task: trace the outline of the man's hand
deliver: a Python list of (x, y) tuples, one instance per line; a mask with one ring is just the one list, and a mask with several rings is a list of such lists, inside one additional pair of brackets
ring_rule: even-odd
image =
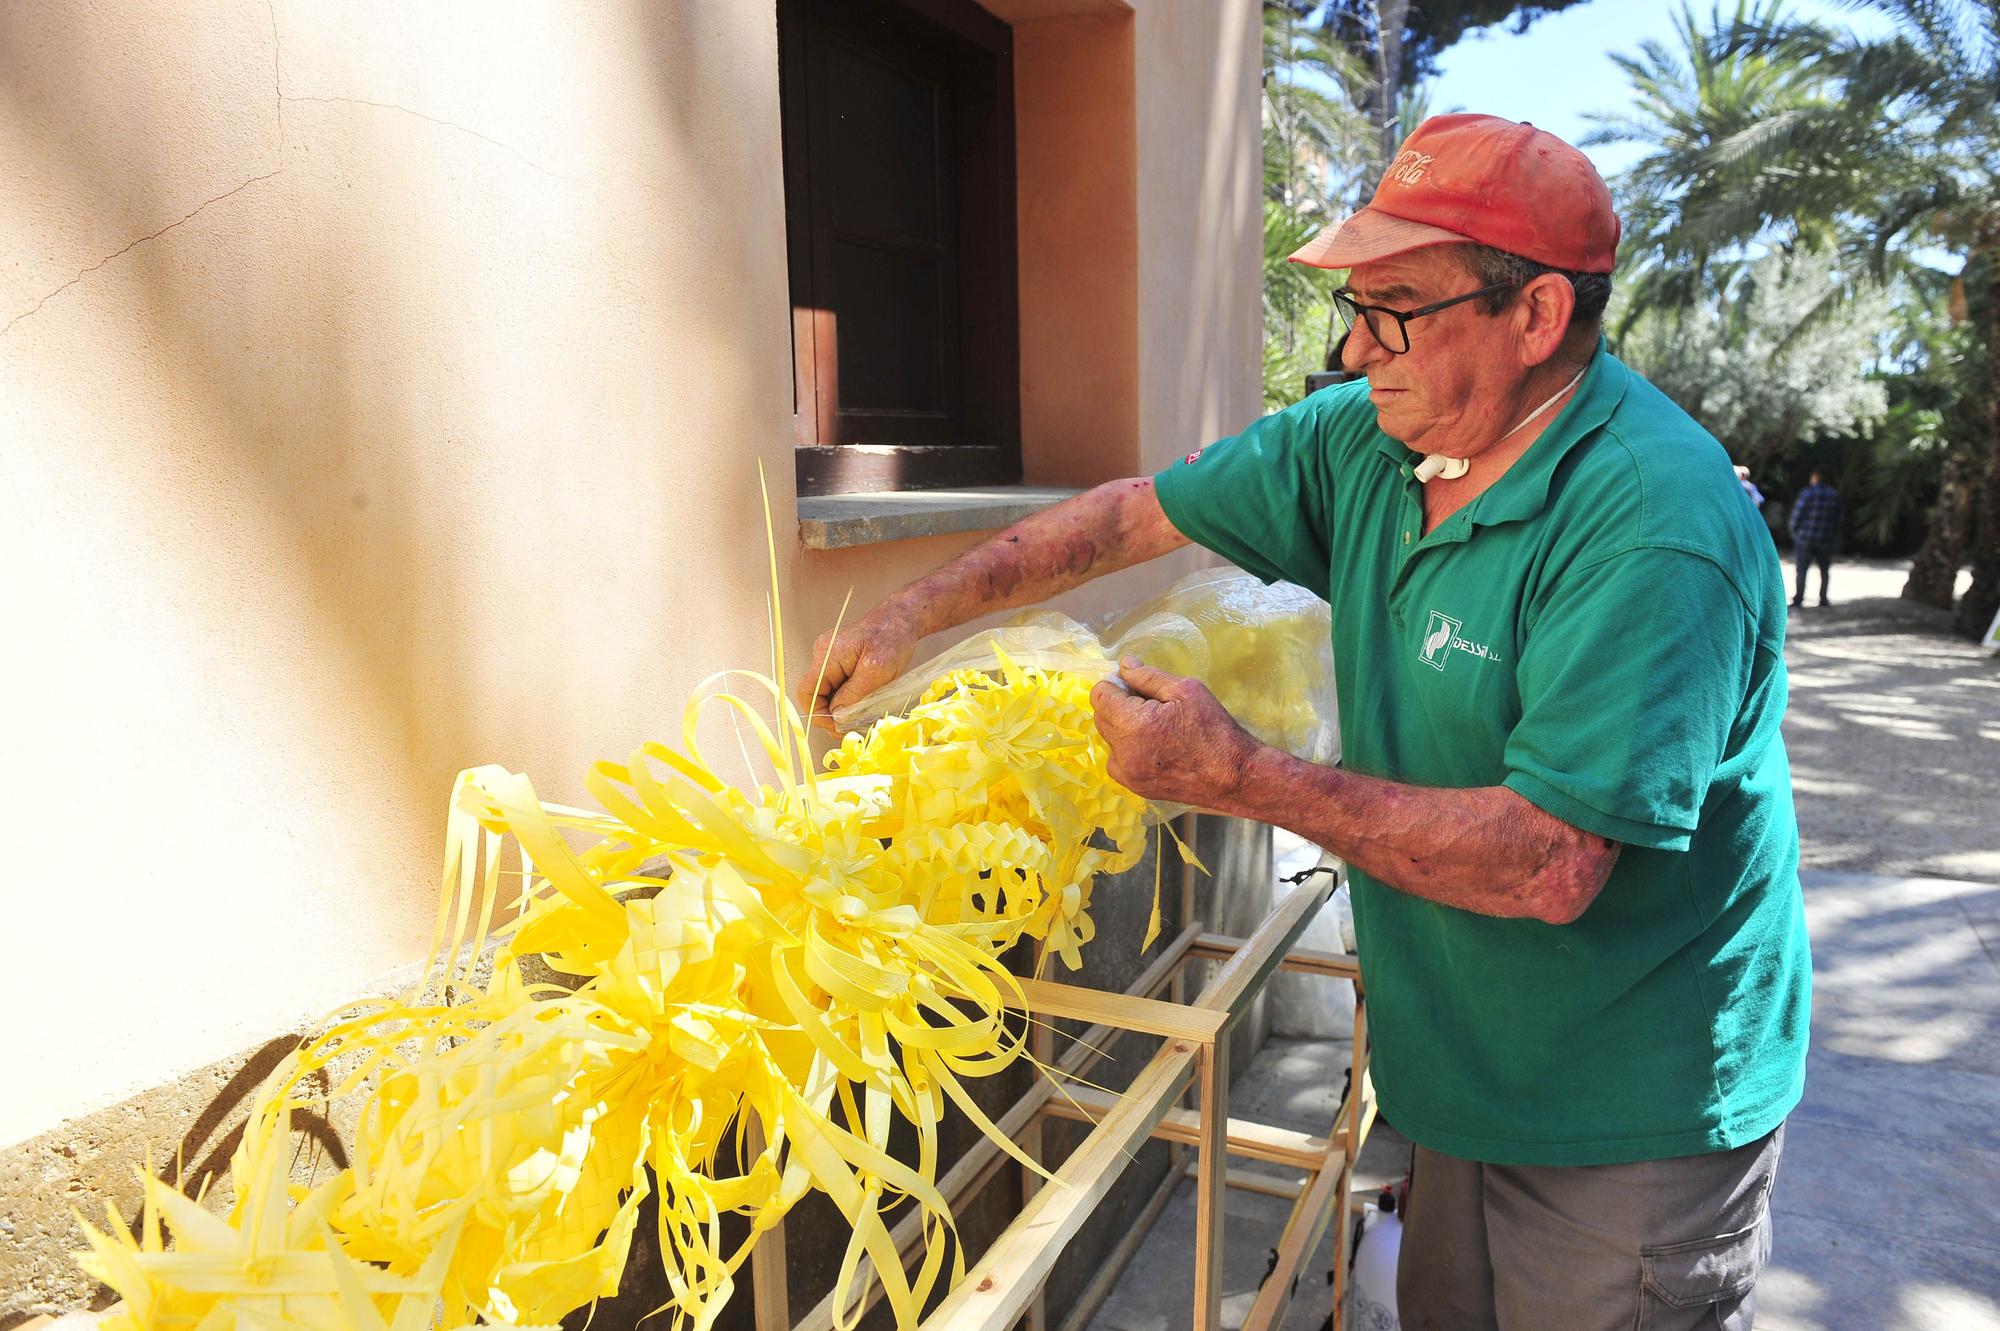
[(1125, 657), (1119, 674), (1129, 693), (1110, 680), (1101, 681), (1091, 693), (1097, 726), (1110, 748), (1109, 775), (1125, 787), (1146, 798), (1215, 809), (1240, 780), (1251, 755), (1263, 746), (1237, 724), (1211, 692), (1201, 682), (1144, 666), (1136, 658)]
[(854, 623), (823, 633), (815, 643), (809, 667), (796, 684), (795, 695), (809, 722), (832, 734), (839, 734), (831, 713), (856, 703), (872, 691), (894, 680), (908, 665), (921, 635), (909, 619), (886, 603)]

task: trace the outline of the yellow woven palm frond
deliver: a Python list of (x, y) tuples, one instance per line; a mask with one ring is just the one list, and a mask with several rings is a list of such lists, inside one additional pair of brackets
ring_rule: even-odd
[[(982, 847), (1007, 863), (1045, 872), (1054, 860), (1040, 841), (1006, 825), (897, 841), (892, 856), (877, 833), (887, 780), (848, 780), (821, 796), (796, 777), (752, 802), (685, 756), (650, 745), (624, 765), (599, 764), (590, 783), (609, 820), (543, 806), (521, 776), (491, 768), (465, 772), (454, 789), (446, 861), (450, 897), (431, 974), (455, 978), (460, 1002), (382, 1004), (334, 1026), (304, 1049), (272, 1086), (285, 1096), (307, 1072), (345, 1061), (376, 1081), (350, 1169), (294, 1207), (284, 1175), (287, 1114), (260, 1110), (237, 1161), (238, 1210), (226, 1221), (149, 1179), (146, 1234), (89, 1229), (91, 1271), (125, 1295), (129, 1326), (192, 1325), (226, 1306), (246, 1324), (400, 1327), (445, 1318), (493, 1325), (546, 1323), (617, 1289), (650, 1168), (661, 1189), (662, 1248), (671, 1260), (677, 1313), (699, 1326), (726, 1300), (747, 1247), (724, 1251), (721, 1215), (747, 1212), (767, 1229), (810, 1183), (830, 1192), (856, 1229), (855, 1252), (889, 1260), (884, 1205), (908, 1196), (932, 1215), (935, 1252), (910, 1283), (891, 1278), (891, 1303), (908, 1322), (943, 1273), (949, 1226), (933, 1173), (941, 1088), (1019, 1055), (998, 1015), (1010, 995), (979, 963), (1020, 933), (1012, 922), (975, 943), (926, 931), (963, 922), (956, 914), (928, 921), (906, 885), (930, 877), (976, 877)], [(502, 863), (510, 838), (533, 870), (493, 983), (468, 988), (461, 940), (486, 933), (501, 901)], [(532, 949), (582, 981), (573, 992), (537, 995), (521, 984), (512, 959)], [(739, 1174), (718, 1157), (744, 1113), (764, 1124), (766, 1153)], [(656, 895), (626, 898), (614, 890), (637, 863), (665, 854), (676, 864)], [(886, 1152), (892, 1110), (918, 1122), (923, 1156), (913, 1168)], [(764, 728), (758, 738), (776, 762), (803, 751)], [(590, 824), (608, 836), (580, 851), (564, 836)], [(994, 893), (977, 917), (992, 923), (1007, 903)], [(951, 999), (987, 1005), (967, 1017)]]
[[(771, 679), (749, 679), (777, 702), (780, 723), (751, 727), (778, 780), (753, 794), (727, 785), (696, 755), (654, 744), (593, 768), (585, 782), (603, 814), (543, 804), (522, 775), (488, 767), (461, 773), (452, 795), (432, 984), (449, 977), (455, 1001), (381, 1003), (326, 1028), (270, 1084), (278, 1106), (254, 1117), (239, 1162), (237, 1212), (221, 1220), (152, 1180), (147, 1211), (174, 1233), (90, 1230), (90, 1270), (125, 1295), (131, 1327), (169, 1326), (220, 1307), (314, 1324), (303, 1300), (323, 1299), (329, 1324), (400, 1326), (419, 1303), (454, 1324), (547, 1324), (618, 1289), (640, 1201), (655, 1188), (675, 1322), (703, 1327), (730, 1296), (747, 1251), (810, 1187), (828, 1193), (854, 1232), (841, 1272), (842, 1304), (864, 1254), (884, 1277), (889, 1305), (903, 1326), (962, 1264), (936, 1177), (938, 1127), (954, 1108), (1000, 1139), (963, 1084), (1027, 1056), (1007, 1010), (1024, 1007), (1020, 985), (997, 958), (1022, 937), (1042, 938), (1072, 966), (1090, 935), (1089, 878), (1142, 853), (1146, 805), (1108, 780), (1083, 681), (1008, 664), (996, 675), (968, 673), (940, 683), (910, 712), (845, 741), (819, 774), (802, 769), (804, 730)], [(287, 1096), (317, 1070), (341, 1070), (337, 1091), (374, 1080), (348, 1171), (295, 1205), (283, 1173)], [(907, 1277), (894, 1256), (885, 1210), (902, 1201), (926, 1215), (926, 1255)], [(491, 979), (478, 985), (464, 945), (513, 908)], [(533, 952), (576, 982), (570, 989), (528, 986), (516, 963)], [(900, 1162), (887, 1148), (894, 1117), (916, 1126), (919, 1158)], [(729, 1246), (721, 1222), (728, 1213), (754, 1217), (750, 1241)], [(749, 1120), (766, 1145), (754, 1160), (729, 1158)], [(688, 709), (717, 705), (750, 716), (740, 694), (708, 694)], [(528, 868), (517, 898), (502, 893), (510, 854)], [(639, 881), (638, 866), (661, 860), (671, 867)]]

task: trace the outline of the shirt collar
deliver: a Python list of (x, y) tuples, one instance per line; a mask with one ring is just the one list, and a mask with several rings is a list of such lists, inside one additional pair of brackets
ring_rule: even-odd
[[(1532, 446), (1467, 507), (1466, 517), (1476, 525), (1495, 525), (1532, 518), (1545, 506), (1552, 477), (1560, 461), (1581, 439), (1607, 422), (1621, 401), (1628, 387), (1628, 371), (1608, 350), (1601, 334), (1595, 354), (1574, 396)], [(1376, 447), (1408, 475), (1422, 455), (1383, 433)]]

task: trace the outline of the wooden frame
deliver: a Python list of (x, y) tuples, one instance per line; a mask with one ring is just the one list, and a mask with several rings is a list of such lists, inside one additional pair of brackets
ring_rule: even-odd
[[(1065, 1317), (1062, 1331), (1080, 1331), (1107, 1296), (1186, 1172), (1197, 1179), (1195, 1297), (1189, 1325), (1201, 1331), (1220, 1327), (1224, 1187), (1237, 1187), (1294, 1200), (1273, 1268), (1244, 1323), (1244, 1331), (1275, 1331), (1289, 1306), (1297, 1277), (1330, 1223), (1335, 1227), (1333, 1327), (1341, 1328), (1354, 1163), (1374, 1118), (1364, 995), (1355, 958), (1293, 947), (1332, 889), (1329, 879), (1316, 878), (1286, 894), (1248, 939), (1214, 934), (1192, 921), (1122, 994), (1042, 981), (1026, 981), (1027, 1005), (1038, 1014), (1094, 1023), (1062, 1056), (1054, 1057), (1046, 1024), (1033, 1026), (1034, 1054), (1066, 1080), (1081, 1077), (1127, 1032), (1158, 1036), (1163, 1043), (1121, 1095), (1040, 1081), (995, 1122), (1000, 1131), (1040, 1159), (1045, 1118), (1094, 1122), (1094, 1128), (1045, 1185), (1021, 1168), (1022, 1210), (922, 1324), (926, 1331), (1045, 1331), (1042, 1289), (1059, 1256), (1150, 1137), (1173, 1143), (1173, 1168)], [(1354, 982), (1357, 998), (1349, 1090), (1324, 1137), (1229, 1117), (1228, 1034), (1279, 968)], [(781, 1226), (753, 1251), (758, 1331), (786, 1328), (782, 1242), (766, 1248)], [(1007, 1162), (999, 1147), (982, 1138), (940, 1179), (940, 1190), (954, 1206), (975, 1193)], [(848, 1314), (856, 1317), (880, 1298), (881, 1286), (864, 1258)], [(899, 1255), (908, 1263), (921, 1241), (920, 1214), (913, 1212), (891, 1230)], [(1184, 966), (1193, 959), (1220, 962), (1197, 997), (1185, 1002)], [(831, 1294), (796, 1324), (797, 1331), (832, 1331), (835, 1311)], [(1229, 1155), (1285, 1165), (1293, 1178), (1228, 1170)], [(1192, 873), (1182, 880), (1183, 920), (1193, 921)], [(1191, 1088), (1197, 1095), (1192, 1109), (1177, 1104)]]

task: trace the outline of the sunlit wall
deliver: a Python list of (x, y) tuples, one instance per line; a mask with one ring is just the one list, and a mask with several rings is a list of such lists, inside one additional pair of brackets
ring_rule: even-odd
[[(281, 0), (1, 5), (0, 9), (0, 621), (5, 623), (0, 768), (11, 825), (7, 926), (12, 1009), (0, 1031), (0, 1146), (253, 1045), (414, 959), (428, 942), (444, 800), (456, 769), (487, 761), (528, 771), (548, 798), (577, 799), (586, 762), (678, 731), (682, 701), (711, 670), (769, 662), (758, 461), (768, 470), (793, 659), (853, 585), (860, 605), (954, 552), (964, 537), (807, 555), (797, 548), (791, 456), (789, 325), (773, 6), (753, 0), (610, 4), (311, 4)], [(1023, 356), (1030, 482), (1076, 484), (1161, 465), (1254, 414), (1257, 395), (1257, 8), (1250, 0), (995, 4), (1020, 32), (1021, 74), (1075, 98), (1077, 121), (1024, 115), (1022, 294), (1024, 351), (1063, 344), (1063, 275), (1092, 250), (1116, 267), (1109, 407), (1059, 355)], [(1062, 53), (1063, 24), (1125, 60), (1098, 92)], [(1097, 210), (1111, 239), (1033, 221), (1043, 205)], [(1077, 600), (1101, 607), (1160, 583), (1154, 569)], [(1113, 178), (1064, 204), (1063, 176), (1102, 162)], [(1063, 150), (1086, 119), (1104, 151)]]

